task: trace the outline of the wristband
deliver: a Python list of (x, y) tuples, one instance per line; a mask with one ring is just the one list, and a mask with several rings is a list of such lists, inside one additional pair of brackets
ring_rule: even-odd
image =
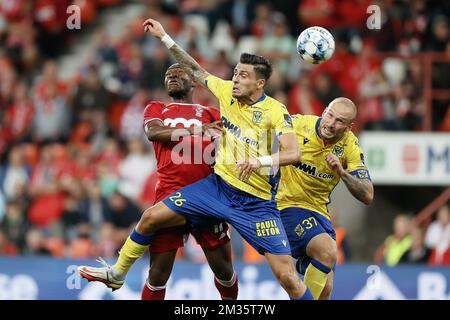
[(164, 43), (167, 48), (170, 49), (175, 43), (175, 41), (166, 33), (161, 39), (162, 43)]
[(269, 155), (265, 156), (262, 156), (257, 158), (257, 159), (261, 164), (262, 167), (272, 167), (273, 163), (273, 160), (271, 156)]

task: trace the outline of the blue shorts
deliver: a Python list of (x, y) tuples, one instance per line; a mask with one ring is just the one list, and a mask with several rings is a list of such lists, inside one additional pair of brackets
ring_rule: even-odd
[(167, 206), (176, 213), (185, 217), (190, 225), (195, 229), (221, 221), (225, 221), (235, 228), (246, 241), (261, 254), (267, 252), (273, 254), (291, 254), (291, 249), (275, 201), (262, 199), (235, 188), (226, 183), (221, 177), (213, 173), (207, 177), (177, 191), (162, 201)]
[(303, 275), (312, 258), (307, 256), (306, 251), (307, 246), (311, 239), (322, 233), (326, 233), (334, 240), (336, 240), (336, 234), (333, 228), (331, 221), (321, 214), (307, 209), (296, 207), (291, 207), (281, 210), (280, 214), (292, 250), (291, 255), (297, 260), (297, 270)]

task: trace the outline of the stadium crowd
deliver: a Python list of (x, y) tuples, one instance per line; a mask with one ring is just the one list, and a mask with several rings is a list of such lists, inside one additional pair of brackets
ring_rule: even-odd
[[(3, 0), (0, 7), (0, 255), (47, 255), (76, 258), (102, 256), (106, 258), (114, 256), (144, 209), (153, 203), (156, 163), (150, 143), (146, 141), (142, 128), (142, 114), (148, 100), (168, 101), (163, 82), (165, 70), (174, 62), (159, 41), (143, 34), (142, 21), (151, 16), (161, 21), (173, 38), (210, 72), (223, 78), (231, 78), (232, 68), (242, 51), (254, 52), (268, 57), (274, 65), (274, 72), (267, 88), (268, 94), (283, 102), (292, 114), (319, 114), (334, 97), (344, 95), (358, 102), (360, 116), (356, 130), (421, 130), (424, 113), (424, 69), (416, 54), (429, 52), (442, 53), (450, 59), (450, 6), (448, 2), (419, 0), (408, 1), (328, 0), (275, 1), (235, 0), (200, 1), (134, 1), (146, 5), (141, 15), (129, 23), (121, 35), (111, 36), (95, 18), (108, 6), (126, 6), (126, 0)], [(313, 66), (301, 62), (296, 52), (296, 37), (303, 28), (312, 25), (327, 27), (336, 37), (336, 50), (332, 59), (325, 64)], [(95, 46), (91, 59), (80, 66), (76, 75), (68, 79), (59, 77), (58, 57), (70, 50), (80, 33), (95, 33)], [(433, 131), (450, 131), (450, 100), (433, 100)], [(450, 61), (433, 64), (431, 81), (433, 88), (450, 89)], [(66, 28), (66, 7), (71, 4), (80, 5), (82, 12), (82, 29), (74, 32)], [(367, 7), (374, 2), (380, 7), (382, 20), (381, 31), (366, 28)], [(253, 262), (263, 261), (246, 243), (234, 242), (235, 258)], [(203, 89), (197, 89), (193, 99), (202, 105), (217, 106), (212, 95)], [(204, 261), (195, 244), (189, 243), (180, 255), (195, 261)], [(411, 246), (423, 230), (409, 232)]]

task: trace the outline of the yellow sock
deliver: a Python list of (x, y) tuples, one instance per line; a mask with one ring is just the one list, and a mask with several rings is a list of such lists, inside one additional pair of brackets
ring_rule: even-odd
[(312, 259), (305, 272), (304, 281), (306, 285), (310, 290), (315, 300), (317, 300), (322, 292), (326, 284), (328, 274), (332, 269), (322, 264), (316, 260)]
[(147, 249), (148, 249), (149, 245), (143, 245), (139, 244), (128, 237), (124, 244), (119, 252), (119, 256), (117, 261), (114, 267), (115, 271), (121, 275), (125, 276), (128, 271), (135, 261), (142, 256)]

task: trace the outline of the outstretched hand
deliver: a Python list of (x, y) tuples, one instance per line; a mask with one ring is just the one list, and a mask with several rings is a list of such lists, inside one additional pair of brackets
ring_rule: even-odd
[(153, 19), (149, 18), (143, 23), (144, 31), (145, 32), (149, 32), (154, 36), (160, 38), (162, 38), (166, 33), (164, 29), (161, 24), (157, 21)]
[(223, 128), (222, 126), (222, 122), (219, 120), (218, 120), (211, 123), (209, 123), (203, 124), (202, 129), (204, 136), (213, 138), (214, 139), (221, 136)]
[(248, 181), (249, 178), (252, 173), (253, 172), (257, 170), (261, 167), (261, 164), (259, 160), (254, 158), (246, 158), (244, 159), (239, 159), (236, 164), (235, 169), (236, 170), (240, 169), (239, 173), (238, 174), (238, 179), (245, 182)]
[(223, 128), (220, 120), (218, 120), (211, 123), (205, 123), (200, 126), (196, 126), (190, 127), (188, 129), (192, 136), (193, 135), (200, 135), (214, 139), (221, 136)]

